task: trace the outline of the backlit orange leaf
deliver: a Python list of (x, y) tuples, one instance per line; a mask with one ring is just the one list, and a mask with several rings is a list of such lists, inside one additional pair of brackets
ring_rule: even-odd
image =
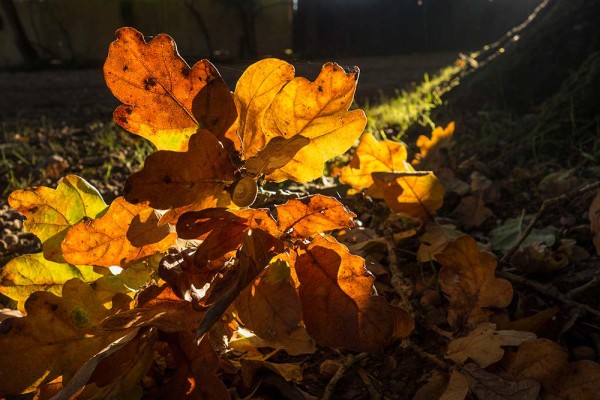
[(158, 252), (166, 251), (176, 240), (176, 234), (170, 230), (169, 225), (157, 226), (159, 216), (155, 210), (143, 204), (134, 205), (127, 202), (120, 196), (111, 205), (108, 210), (102, 217), (89, 221), (83, 221), (75, 225), (68, 231), (62, 244), (63, 255), (67, 261), (73, 264), (106, 266), (121, 265), (135, 261)]
[(417, 139), (416, 144), (420, 151), (420, 153), (415, 155), (415, 159), (411, 163), (423, 170), (428, 169), (438, 170), (445, 162), (444, 157), (448, 157), (443, 153), (450, 147), (451, 141), (455, 128), (455, 122), (451, 122), (444, 128), (440, 127), (436, 127), (431, 134), (431, 139), (421, 134)]
[(125, 198), (131, 203), (148, 202), (150, 206), (156, 209), (178, 208), (193, 205), (193, 209), (201, 209), (215, 206), (226, 185), (234, 180), (234, 168), (230, 157), (221, 144), (210, 132), (203, 130), (191, 137), (189, 144), (189, 148), (186, 152), (164, 151), (159, 151), (150, 155), (146, 160), (142, 170), (133, 174), (127, 179), (124, 191)]
[(382, 198), (384, 194), (376, 188), (373, 181), (372, 172), (392, 172), (396, 171), (403, 172), (415, 170), (406, 162), (407, 154), (406, 146), (401, 143), (388, 140), (381, 141), (377, 141), (371, 133), (367, 132), (362, 135), (359, 145), (358, 145), (349, 165), (343, 168), (341, 172), (340, 181), (351, 186), (356, 190), (368, 189), (368, 193), (373, 197)]
[(381, 348), (394, 337), (406, 337), (414, 327), (414, 320), (402, 309), (388, 304), (384, 297), (372, 296), (372, 286), (375, 279), (366, 269), (364, 259), (350, 254), (346, 247), (340, 244), (332, 236), (319, 236), (314, 239), (304, 251), (300, 251), (295, 264), (295, 270), (300, 281), (299, 295), (302, 303), (303, 320), (309, 333), (319, 345), (358, 351), (374, 351)]
[(42, 384), (63, 376), (63, 384), (90, 358), (115, 340), (127, 334), (127, 330), (109, 332), (98, 329), (99, 323), (113, 313), (97, 301), (96, 295), (91, 286), (73, 278), (63, 286), (62, 297), (46, 292), (37, 292), (31, 295), (25, 305), (27, 316), (22, 318), (14, 318), (3, 321), (0, 336), (0, 365), (3, 366), (0, 373), (0, 394), (16, 394), (30, 392)]
[(409, 214), (414, 217), (423, 218), (432, 218), (435, 213), (443, 204), (445, 190), (439, 181), (432, 172), (423, 172), (410, 173), (376, 172), (372, 174), (375, 182), (376, 191), (383, 193), (383, 198), (393, 211)]
[(369, 133), (365, 133), (362, 137), (350, 164), (342, 169), (340, 181), (349, 185), (358, 190), (366, 189), (369, 195), (376, 198), (383, 198), (394, 211), (406, 213), (413, 216), (421, 218), (431, 217), (443, 204), (444, 188), (432, 172), (417, 172), (406, 160), (407, 154), (405, 145), (388, 140), (378, 141)]
[(495, 257), (490, 253), (480, 250), (474, 239), (470, 236), (461, 236), (446, 246), (444, 250), (436, 256), (442, 267), (439, 273), (439, 282), (450, 303), (450, 307), (448, 311), (448, 321), (451, 326), (458, 328), (472, 327), (482, 322), (487, 322), (492, 312), (487, 307), (494, 307), (499, 308), (508, 306), (512, 299), (513, 291), (511, 285), (508, 281), (494, 277), (497, 263)]
[(259, 277), (241, 292), (235, 303), (238, 315), (244, 326), (251, 330), (264, 340), (277, 343), (289, 337), (297, 328), (302, 316), (301, 305), (290, 274), (290, 268), (285, 262), (278, 260), (269, 265), (259, 276)]
[(334, 198), (318, 194), (301, 199), (292, 199), (282, 205), (277, 206), (277, 223), (280, 231), (288, 233), (293, 238), (307, 238), (320, 233), (343, 228), (350, 228), (354, 226), (353, 218), (357, 216), (353, 213), (348, 211), (339, 201)]
[(350, 148), (363, 131), (366, 124), (366, 117), (362, 110), (347, 111), (353, 100), (359, 73), (358, 67), (348, 73), (336, 63), (326, 63), (313, 83), (302, 77), (295, 78), (285, 85), (275, 98), (265, 116), (264, 126), (268, 135), (282, 136), (288, 139), (296, 135), (301, 135), (310, 139), (310, 143), (299, 150), (292, 160), (283, 167), (268, 175), (268, 180), (279, 181), (289, 179), (299, 182), (308, 182), (322, 176), (324, 163), (331, 158), (341, 155)]
[(74, 175), (69, 175), (59, 181), (56, 189), (41, 187), (13, 191), (9, 197), (8, 201), (11, 206), (26, 216), (24, 226), (26, 230), (36, 235), (43, 243), (44, 256), (47, 260), (57, 262), (64, 262), (60, 246), (68, 228), (85, 218), (96, 218), (108, 208), (98, 191), (82, 178)]
[(172, 38), (164, 34), (158, 35), (147, 44), (141, 33), (132, 28), (121, 28), (116, 32), (117, 40), (110, 45), (108, 57), (104, 66), (104, 74), (107, 85), (115, 96), (124, 104), (118, 107), (114, 113), (115, 122), (127, 130), (148, 139), (160, 150), (186, 151), (189, 138), (201, 128), (209, 130), (220, 138), (233, 122), (236, 116), (235, 106), (229, 90), (216, 69), (208, 60), (201, 60), (190, 69), (177, 52), (176, 45)]

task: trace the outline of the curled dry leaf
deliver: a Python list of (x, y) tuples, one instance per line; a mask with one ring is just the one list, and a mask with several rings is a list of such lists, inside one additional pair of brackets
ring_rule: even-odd
[(74, 175), (69, 175), (59, 181), (56, 189), (41, 187), (13, 191), (9, 197), (8, 201), (11, 206), (26, 216), (24, 226), (26, 230), (33, 233), (42, 241), (44, 256), (47, 260), (57, 262), (65, 262), (61, 249), (61, 243), (68, 229), (73, 225), (86, 218), (96, 218), (108, 209), (99, 192), (82, 178)]
[(503, 346), (518, 346), (526, 340), (536, 339), (536, 335), (530, 332), (523, 332), (507, 330), (496, 330), (495, 324), (486, 322), (480, 324), (471, 332), (465, 337), (458, 338), (449, 343), (447, 350), (446, 357), (460, 364), (464, 364), (467, 359), (475, 361), (482, 369), (501, 360), (504, 354)]
[(320, 345), (357, 351), (374, 351), (379, 349), (394, 337), (406, 337), (414, 327), (414, 321), (405, 311), (397, 307), (389, 305), (383, 297), (371, 296), (374, 277), (366, 270), (363, 258), (349, 254), (348, 249), (329, 236), (318, 236), (308, 246), (306, 250), (300, 251), (294, 267), (300, 282), (299, 294), (302, 304), (302, 315), (308, 332)]
[(462, 236), (447, 245), (443, 252), (436, 256), (442, 267), (439, 274), (439, 282), (450, 303), (448, 314), (448, 321), (451, 326), (458, 328), (473, 327), (482, 322), (487, 322), (491, 311), (486, 308), (493, 307), (499, 308), (508, 306), (512, 299), (513, 290), (509, 281), (495, 278), (496, 258), (490, 253), (481, 251), (473, 238), (469, 236)]
[(158, 150), (186, 151), (189, 138), (201, 128), (207, 129), (221, 139), (236, 117), (236, 109), (229, 90), (218, 72), (208, 60), (201, 60), (190, 69), (177, 52), (175, 43), (172, 38), (164, 34), (158, 35), (147, 44), (141, 33), (132, 28), (121, 28), (116, 32), (117, 40), (110, 45), (107, 59), (104, 65), (104, 74), (107, 85), (114, 95), (124, 104), (118, 107), (114, 113), (115, 122), (130, 132), (137, 134), (151, 141)]
[(2, 369), (0, 383), (0, 394), (15, 394), (32, 392), (40, 385), (63, 376), (63, 384), (89, 359), (112, 342), (128, 334), (127, 330), (109, 332), (97, 328), (101, 321), (116, 311), (116, 306), (111, 310), (106, 309), (98, 300), (93, 288), (75, 278), (63, 284), (62, 298), (48, 292), (37, 292), (31, 295), (25, 304), (27, 316), (20, 318), (12, 318), (3, 321), (0, 337), (0, 365), (11, 367)]
[(455, 130), (455, 122), (450, 122), (445, 128), (437, 127), (432, 131), (431, 139), (421, 134), (417, 139), (416, 144), (420, 151), (420, 153), (415, 155), (415, 159), (411, 163), (423, 170), (433, 170), (437, 171), (440, 167), (447, 163), (447, 151), (451, 144), (452, 137)]
[(103, 276), (93, 271), (93, 267), (88, 265), (75, 265), (64, 263), (56, 263), (45, 259), (42, 253), (22, 255), (11, 260), (4, 266), (0, 275), (0, 293), (16, 301), (19, 310), (24, 311), (24, 304), (27, 298), (33, 293), (37, 291), (46, 291), (58, 295), (62, 292), (62, 288), (64, 283), (73, 278), (77, 278), (84, 282), (91, 282)]
[(142, 202), (146, 202), (155, 209), (164, 209), (185, 207), (199, 210), (204, 208), (215, 207), (226, 185), (234, 181), (234, 167), (229, 155), (217, 138), (208, 131), (202, 130), (190, 138), (188, 150), (184, 152), (170, 151), (159, 151), (150, 155), (145, 161), (143, 169), (128, 177), (124, 190), (124, 195), (128, 202), (135, 204)]
[(119, 196), (111, 205), (107, 211), (102, 217), (89, 221), (82, 221), (71, 228), (63, 240), (62, 247), (63, 255), (67, 261), (73, 264), (106, 266), (105, 267), (130, 263), (158, 252), (165, 252), (176, 240), (176, 234), (172, 232), (169, 226), (158, 226), (159, 216), (155, 210), (143, 204), (132, 205)]

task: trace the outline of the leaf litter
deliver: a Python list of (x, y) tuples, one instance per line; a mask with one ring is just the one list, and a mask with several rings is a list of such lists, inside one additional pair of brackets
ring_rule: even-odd
[[(1, 393), (69, 396), (77, 391), (92, 398), (128, 393), (134, 398), (242, 398), (269, 394), (278, 398), (465, 398), (595, 398), (599, 372), (596, 303), (588, 297), (597, 279), (585, 279), (585, 265), (595, 265), (593, 255), (598, 245), (596, 182), (586, 180), (567, 193), (547, 197), (538, 210), (527, 203), (522, 210), (504, 205), (521, 188), (516, 173), (529, 180), (537, 178), (519, 171), (499, 183), (481, 163), (458, 160), (452, 151), (453, 136), (461, 127), (452, 123), (416, 140), (419, 152), (410, 163), (406, 145), (364, 134), (349, 166), (342, 169), (341, 181), (354, 188), (340, 201), (320, 194), (292, 200), (284, 192), (256, 199), (269, 208), (239, 208), (232, 199), (232, 189), (241, 178), (258, 186), (287, 179), (302, 183), (321, 177), (324, 162), (347, 151), (361, 134), (366, 121), (361, 110), (349, 111), (359, 70), (348, 71), (328, 62), (314, 82), (294, 76), (293, 66), (273, 58), (251, 65), (231, 94), (212, 64), (204, 60), (189, 68), (174, 51), (174, 41), (164, 34), (147, 43), (139, 32), (125, 27), (111, 47), (105, 69), (107, 83), (122, 105), (114, 112), (115, 121), (129, 131), (149, 139), (157, 149), (128, 180), (122, 196), (107, 206), (84, 179), (68, 174), (56, 190), (45, 187), (12, 193), (11, 205), (26, 215), (26, 229), (40, 238), (42, 253), (17, 257), (2, 271), (1, 292), (16, 301), (25, 317), (2, 319), (0, 357), (15, 367), (0, 386)], [(162, 61), (152, 77), (129, 61), (139, 57)], [(68, 184), (88, 194), (53, 196)], [(362, 257), (351, 254), (347, 248), (357, 249), (378, 274), (369, 273)], [(81, 212), (67, 202), (94, 202)], [(48, 374), (29, 364), (30, 359), (38, 360)], [(48, 204), (60, 211), (52, 215), (43, 209)], [(128, 90), (125, 82), (136, 82), (136, 90)], [(509, 271), (519, 264), (520, 276)], [(549, 177), (541, 190), (548, 194)], [(28, 196), (45, 193), (32, 202)], [(579, 224), (589, 222), (585, 233)], [(570, 204), (568, 211), (556, 206)]]

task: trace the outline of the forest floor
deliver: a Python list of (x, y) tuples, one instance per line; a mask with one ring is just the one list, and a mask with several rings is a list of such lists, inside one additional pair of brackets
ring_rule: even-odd
[[(498, 256), (498, 274), (512, 283), (515, 293), (510, 305), (492, 317), (499, 329), (527, 331), (563, 345), (571, 362), (600, 359), (600, 300), (597, 294), (600, 266), (588, 215), (597, 184), (598, 169), (592, 162), (569, 166), (561, 159), (540, 156), (540, 162), (506, 163), (506, 153), (514, 143), (477, 141), (478, 148), (461, 133), (497, 123), (496, 130), (510, 126), (510, 115), (486, 112), (456, 123), (455, 148), (447, 148), (436, 172), (446, 187), (446, 196), (435, 222), (416, 226), (392, 216), (385, 204), (361, 195), (347, 198), (345, 204), (356, 213), (362, 228), (339, 239), (367, 259), (369, 268), (376, 277), (376, 290), (394, 304), (410, 304), (417, 327), (408, 340), (392, 342), (383, 352), (358, 354), (322, 349), (312, 355), (291, 357), (278, 352), (269, 362), (302, 365), (302, 377), (292, 383), (271, 371), (263, 371), (253, 384), (261, 398), (402, 399), (436, 399), (447, 387), (449, 374), (454, 370), (464, 373), (467, 367), (443, 357), (453, 334), (447, 324), (448, 303), (439, 287), (439, 265), (418, 255), (426, 233), (436, 240), (468, 234)], [(111, 120), (112, 110), (119, 104), (105, 87), (100, 69), (64, 71), (0, 72), (0, 154), (0, 267), (19, 254), (41, 251), (39, 241), (23, 230), (22, 215), (8, 208), (6, 200), (12, 189), (42, 185), (53, 187), (66, 174), (80, 175), (98, 188), (108, 203), (121, 193), (126, 176), (141, 167), (146, 156), (153, 151), (151, 146), (116, 127)], [(379, 103), (383, 96), (394, 96), (398, 89), (410, 89), (428, 74), (454, 63), (458, 55), (446, 53), (387, 58), (340, 60), (342, 66), (357, 65), (362, 69), (356, 97), (360, 105)], [(504, 360), (502, 365), (470, 373), (472, 398), (482, 398), (475, 388), (477, 383), (497, 391), (510, 380), (510, 360)], [(431, 127), (416, 126), (403, 136), (397, 126), (382, 124), (373, 133), (403, 139), (414, 153), (417, 135), (431, 135)], [(245, 65), (216, 65), (232, 90)], [(320, 68), (321, 62), (296, 62), (297, 75), (314, 79)], [(241, 385), (241, 377), (227, 370), (221, 377), (234, 390)], [(494, 399), (528, 398), (496, 393)], [(558, 396), (564, 388), (542, 390)], [(525, 232), (531, 221), (538, 222), (533, 231)], [(403, 234), (412, 230), (418, 234), (402, 239)], [(442, 119), (434, 124), (444, 126), (451, 121)], [(326, 191), (337, 192), (336, 186)]]

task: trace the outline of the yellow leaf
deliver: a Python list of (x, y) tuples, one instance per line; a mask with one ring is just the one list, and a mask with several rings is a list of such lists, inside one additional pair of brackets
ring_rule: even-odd
[(155, 210), (143, 204), (135, 205), (126, 202), (123, 198), (119, 196), (111, 205), (106, 213), (100, 218), (89, 221), (83, 221), (75, 225), (68, 231), (62, 244), (63, 255), (67, 261), (73, 264), (106, 266), (121, 265), (130, 263), (155, 253), (165, 251), (176, 241), (176, 234), (170, 231), (169, 225), (157, 226), (159, 218)]
[(417, 166), (421, 169), (432, 169), (438, 172), (438, 168), (442, 166), (446, 160), (443, 158), (446, 156), (442, 151), (448, 149), (455, 129), (455, 122), (450, 122), (445, 128), (437, 127), (433, 130), (430, 140), (427, 136), (421, 135), (417, 138), (416, 145), (420, 149), (420, 153), (416, 155), (412, 163), (413, 165)]
[(115, 122), (127, 130), (148, 139), (160, 150), (186, 151), (190, 137), (200, 129), (208, 129), (220, 139), (236, 118), (235, 106), (229, 90), (214, 66), (208, 60), (201, 60), (190, 69), (177, 52), (175, 43), (172, 38), (164, 34), (158, 35), (147, 44), (142, 34), (133, 28), (121, 28), (116, 33), (118, 39), (110, 45), (108, 57), (104, 66), (104, 74), (107, 85), (115, 96), (124, 104), (118, 107), (114, 113)]
[(73, 225), (86, 218), (95, 218), (105, 211), (107, 207), (98, 191), (82, 178), (74, 175), (69, 175), (59, 181), (56, 189), (45, 187), (40, 187), (15, 191), (11, 193), (8, 200), (9, 204), (28, 218), (24, 223), (25, 229), (39, 237), (43, 244), (44, 257), (48, 260), (61, 263), (65, 261), (62, 255), (60, 247), (67, 230)]

